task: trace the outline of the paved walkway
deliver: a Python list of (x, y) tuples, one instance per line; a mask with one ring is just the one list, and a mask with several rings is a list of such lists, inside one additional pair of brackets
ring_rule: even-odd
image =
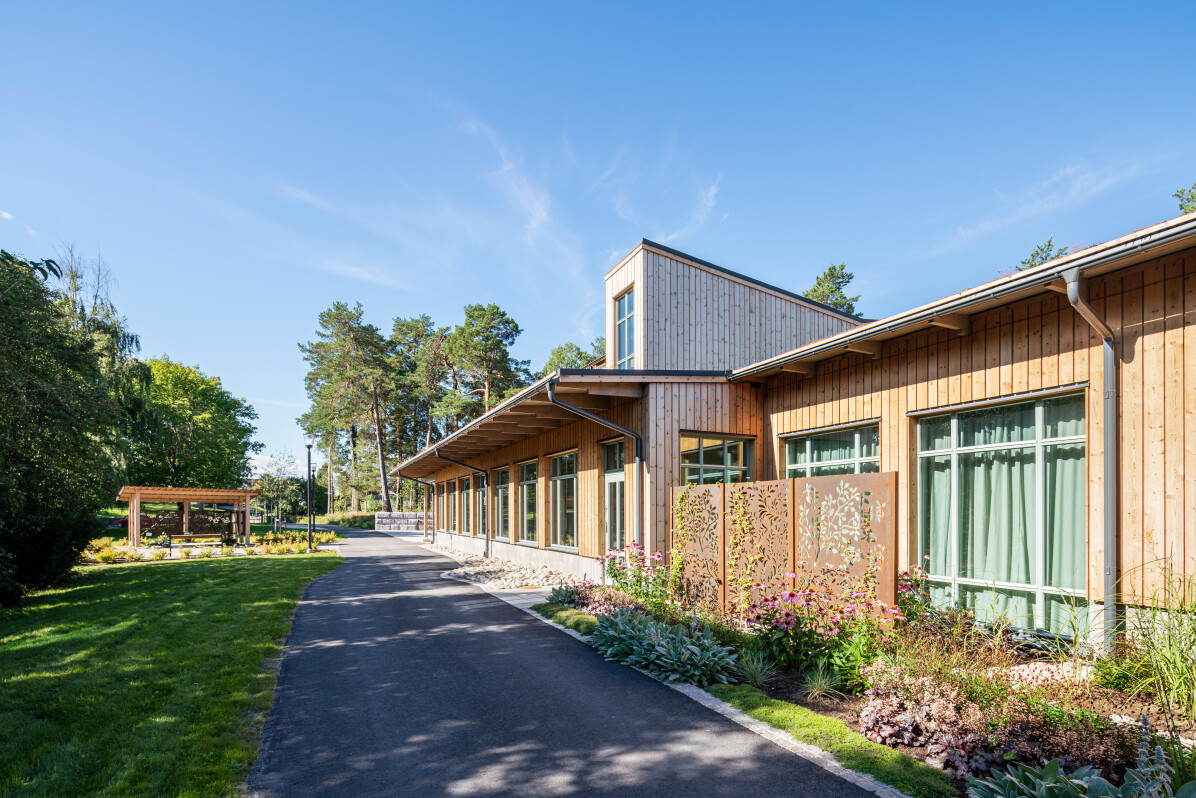
[(378, 533), (350, 531), (345, 565), (311, 585), (297, 612), (281, 665), (276, 697), (264, 731), (262, 751), (249, 783), (249, 795), (264, 798), (303, 796), (530, 796), (587, 796), (785, 798), (792, 796), (867, 796), (871, 794), (774, 745), (669, 688), (625, 666), (605, 661), (595, 650), (470, 584), (439, 578), (457, 563), (404, 540)]

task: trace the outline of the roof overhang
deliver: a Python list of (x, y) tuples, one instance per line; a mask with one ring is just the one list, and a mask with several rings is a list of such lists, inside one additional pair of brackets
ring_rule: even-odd
[(659, 383), (727, 382), (728, 372), (702, 371), (585, 369), (562, 369), (539, 380), (519, 393), (440, 441), (434, 443), (402, 463), (389, 473), (407, 478), (423, 479), (446, 467), (514, 444), (523, 440), (580, 420), (580, 416), (549, 401), (546, 388), (552, 383), (557, 399), (602, 417), (615, 406), (642, 397), (648, 384)]
[(196, 502), (223, 503), (251, 499), (261, 495), (262, 491), (251, 489), (221, 489), (183, 488), (148, 486), (123, 486), (117, 497), (116, 501), (129, 502), (139, 493), (141, 502)]
[(969, 316), (1015, 301), (1051, 291), (1066, 292), (1062, 274), (1076, 268), (1085, 277), (1093, 277), (1196, 246), (1196, 212), (1137, 231), (1126, 236), (1073, 253), (1034, 268), (1012, 274), (923, 306), (860, 326), (734, 371), (731, 380), (757, 379), (786, 372), (809, 376), (817, 362), (855, 352), (879, 356), (881, 343), (930, 328), (949, 328), (966, 335)]

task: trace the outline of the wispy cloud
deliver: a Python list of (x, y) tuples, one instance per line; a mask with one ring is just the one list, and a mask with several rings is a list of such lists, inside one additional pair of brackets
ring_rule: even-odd
[(977, 239), (1024, 222), (1053, 214), (1084, 203), (1142, 174), (1146, 166), (1140, 161), (1120, 161), (1101, 164), (1079, 163), (1063, 167), (1046, 179), (1010, 196), (997, 192), (1001, 204), (1014, 206), (990, 215), (970, 225), (961, 225), (943, 241), (931, 249), (930, 255), (939, 255), (964, 248)]
[(660, 237), (662, 243), (668, 243), (692, 234), (705, 225), (717, 203), (717, 196), (722, 177), (721, 173), (715, 180), (699, 191), (695, 207), (689, 219), (683, 227)]
[(13, 215), (9, 213), (4, 211), (0, 211), (0, 219), (2, 219), (10, 221), (14, 219)]
[(0, 211), (0, 220), (16, 222), (30, 237), (36, 237), (37, 233), (29, 226), (16, 221), (15, 217), (11, 213), (4, 211)]
[(316, 262), (316, 268), (336, 275), (393, 288), (402, 288), (406, 287), (402, 278), (398, 276), (376, 267), (346, 264), (338, 261), (330, 261)]

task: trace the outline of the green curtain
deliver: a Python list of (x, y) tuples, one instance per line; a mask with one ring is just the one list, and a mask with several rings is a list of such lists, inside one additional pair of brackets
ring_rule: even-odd
[(855, 458), (855, 430), (849, 430), (815, 435), (810, 437), (812, 462), (824, 462)]
[[(921, 458), (921, 469), (920, 482), (922, 494), (922, 510), (924, 521), (922, 552), (923, 560), (919, 564), (926, 568), (931, 575), (950, 576), (954, 573), (949, 563), (949, 547), (951, 523), (951, 461), (949, 456)], [(929, 554), (929, 561), (924, 559)]]
[(1047, 585), (1066, 589), (1083, 590), (1086, 585), (1086, 500), (1085, 452), (1083, 443), (1045, 446), (1045, 493), (1046, 547), (1045, 580)]
[(1017, 449), (966, 453), (959, 455), (961, 515), (960, 576), (976, 579), (1024, 583), (1032, 582), (1033, 533), (1035, 522), (1035, 477), (1034, 448), (1026, 447)]

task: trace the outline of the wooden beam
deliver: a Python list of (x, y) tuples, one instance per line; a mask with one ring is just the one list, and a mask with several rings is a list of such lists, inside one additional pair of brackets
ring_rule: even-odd
[(809, 377), (813, 376), (815, 369), (813, 365), (800, 363), (788, 363), (780, 366), (781, 371), (796, 374), (803, 377)]
[(955, 330), (961, 336), (967, 335), (970, 331), (970, 317), (964, 314), (945, 314), (929, 320), (931, 325), (948, 329)]
[(573, 394), (561, 400), (567, 403), (583, 409), (592, 410), (610, 410), (610, 402), (607, 398), (598, 396), (594, 397), (581, 394)]
[(588, 388), (588, 393), (592, 396), (624, 397), (633, 398), (641, 398), (643, 395), (643, 387), (640, 385), (624, 385), (609, 384), (605, 385), (595, 385)]
[(1052, 291), (1066, 295), (1067, 291), (1066, 282), (1061, 278), (1059, 278), (1046, 285), (1045, 287)]
[(874, 359), (879, 359), (881, 354), (881, 344), (877, 342), (867, 341), (860, 341), (847, 344), (845, 348), (848, 352), (854, 352), (869, 355)]

